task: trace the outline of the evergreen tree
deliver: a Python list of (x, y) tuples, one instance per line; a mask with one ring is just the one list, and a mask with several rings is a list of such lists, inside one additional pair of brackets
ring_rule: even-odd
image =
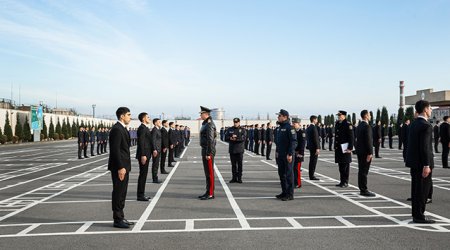
[(47, 126), (45, 120), (45, 115), (43, 118), (43, 127), (42, 134), (44, 135), (44, 139), (47, 139), (48, 137), (48, 131)]
[(398, 126), (404, 122), (405, 113), (403, 108), (399, 108), (397, 118), (397, 124)]
[(28, 120), (28, 117), (26, 117), (25, 122), (23, 128), (23, 139), (25, 142), (32, 141), (32, 136), (30, 124)]
[(414, 108), (411, 106), (406, 109), (405, 118), (404, 120), (406, 121), (408, 119), (412, 122), (414, 119)]
[(357, 120), (356, 119), (356, 114), (354, 113), (352, 113), (352, 124), (355, 125), (356, 125)]
[(24, 135), (23, 134), (23, 126), (20, 121), (19, 113), (18, 112), (16, 116), (17, 118), (15, 129), (15, 136), (17, 136), (19, 140), (23, 140)]
[(382, 125), (384, 125), (388, 126), (389, 124), (389, 115), (386, 107), (384, 105), (382, 108), (381, 115), (381, 119)]
[(335, 123), (335, 116), (334, 115), (330, 115), (330, 119), (331, 125), (333, 125), (334, 127)]
[(49, 128), (49, 132), (48, 137), (52, 139), (54, 138), (55, 131), (55, 127), (54, 126), (52, 116), (51, 118)]
[(377, 109), (376, 120), (377, 124), (378, 122), (379, 121), (381, 120), (381, 113), (380, 109)]
[(55, 130), (55, 132), (59, 135), (61, 135), (62, 131), (62, 127), (60, 121), (60, 120), (58, 117), (57, 124)]
[(68, 132), (67, 130), (67, 126), (66, 121), (63, 117), (63, 123), (61, 129), (61, 134), (65, 135), (64, 136), (64, 138), (68, 139), (67, 138), (66, 136)]
[(71, 130), (72, 134), (72, 138), (73, 137), (75, 138), (77, 135), (78, 128), (77, 127), (75, 121), (73, 121)]
[(322, 124), (322, 116), (320, 115), (318, 115), (318, 123), (321, 124)]
[(350, 122), (351, 122), (351, 117), (349, 113), (347, 116), (347, 121)]
[(370, 119), (369, 123), (372, 127), (374, 124), (374, 116), (372, 111), (370, 111), (370, 115), (371, 119)]

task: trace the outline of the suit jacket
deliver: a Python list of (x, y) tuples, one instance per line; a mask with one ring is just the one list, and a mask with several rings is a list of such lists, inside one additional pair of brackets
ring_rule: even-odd
[(161, 152), (162, 146), (162, 140), (161, 129), (159, 129), (155, 126), (156, 127), (153, 127), (151, 134), (151, 150), (152, 152), (156, 150), (159, 154)]
[(267, 143), (275, 141), (274, 140), (274, 132), (272, 128), (267, 128), (266, 131), (266, 136), (265, 138)]
[(150, 146), (151, 138), (151, 133), (148, 127), (143, 124), (141, 124), (137, 131), (137, 139), (138, 139), (136, 155), (136, 159), (140, 159), (140, 157), (145, 156), (148, 158), (152, 157), (151, 156), (151, 144)]
[(433, 150), (432, 143), (432, 134), (433, 130), (432, 126), (429, 122), (419, 116), (410, 126), (406, 159), (406, 165), (412, 169), (418, 171), (422, 171), (424, 166), (430, 166), (430, 168), (434, 168)]
[(307, 145), (307, 149), (314, 151), (320, 148), (320, 144), (319, 133), (317, 128), (315, 125), (311, 125), (306, 129)]
[(117, 122), (112, 128), (109, 135), (110, 155), (109, 157), (108, 168), (111, 171), (117, 171), (123, 168), (125, 168), (129, 173), (131, 170), (130, 144), (131, 144), (129, 134), (127, 130), (121, 123)]
[(167, 129), (163, 127), (160, 131), (161, 131), (162, 144), (162, 148), (168, 148), (169, 146), (169, 133)]
[(438, 140), (440, 136), (439, 130), (440, 130), (439, 126), (437, 125), (435, 125), (433, 129), (433, 135), (435, 140)]
[(358, 126), (357, 130), (357, 134), (356, 153), (359, 155), (367, 156), (368, 155), (372, 155), (373, 153), (373, 146), (372, 141), (373, 143), (372, 134), (372, 129), (368, 123), (364, 121), (362, 121)]
[(171, 128), (168, 133), (169, 137), (169, 145), (173, 145), (175, 146), (177, 142), (177, 131)]
[(373, 141), (374, 143), (378, 142), (379, 138), (380, 140), (382, 136), (382, 130), (380, 125), (376, 125), (374, 128), (373, 133)]
[(444, 145), (449, 143), (450, 141), (450, 124), (446, 122), (445, 122), (441, 124), (440, 129), (440, 135), (441, 141)]

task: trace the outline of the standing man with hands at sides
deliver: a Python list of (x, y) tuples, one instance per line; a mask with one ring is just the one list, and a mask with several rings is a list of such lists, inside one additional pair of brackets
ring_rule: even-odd
[(125, 206), (125, 202), (127, 193), (129, 174), (131, 170), (130, 143), (130, 137), (126, 126), (130, 123), (131, 119), (130, 110), (124, 106), (117, 109), (116, 114), (118, 121), (112, 128), (109, 135), (110, 147), (110, 154), (108, 164), (108, 170), (110, 170), (113, 184), (112, 199), (112, 207), (114, 223), (114, 227), (121, 228), (129, 228), (129, 226), (135, 224), (125, 219), (123, 210)]
[(295, 151), (294, 173), (294, 180), (295, 185), (297, 188), (301, 188), (302, 184), (301, 179), (301, 167), (302, 163), (304, 160), (304, 152), (306, 141), (306, 137), (305, 132), (301, 129), (300, 124), (300, 119), (296, 118), (293, 118), (292, 121), (294, 128), (296, 132), (297, 144)]
[(161, 173), (162, 174), (168, 174), (168, 172), (166, 172), (165, 167), (166, 160), (169, 148), (169, 133), (168, 129), (169, 129), (167, 120), (163, 120), (162, 123), (162, 128), (160, 129), (161, 133), (162, 140), (161, 163), (160, 167)]
[(434, 167), (434, 158), (432, 142), (433, 135), (433, 130), (432, 126), (428, 121), (431, 115), (431, 107), (428, 101), (422, 100), (415, 103), (415, 108), (418, 115), (417, 119), (414, 120), (410, 126), (408, 138), (408, 146), (406, 158), (406, 166), (410, 168), (411, 178), (412, 176), (411, 186), (412, 212), (413, 222), (416, 223), (431, 224), (436, 222), (424, 216), (426, 206), (426, 202), (432, 185), (432, 171)]
[(150, 123), (150, 118), (147, 113), (143, 112), (144, 113), (140, 113), (138, 117), (141, 123), (137, 131), (137, 137), (138, 141), (137, 145), (136, 158), (139, 164), (139, 173), (137, 189), (137, 201), (149, 201), (150, 197), (145, 197), (145, 187), (147, 178), (149, 163), (151, 156), (151, 144), (150, 146), (151, 138), (151, 134), (148, 126)]
[(357, 137), (356, 150), (358, 161), (358, 170), (359, 168), (358, 177), (358, 184), (360, 191), (360, 195), (374, 198), (375, 194), (369, 191), (367, 187), (367, 176), (369, 172), (370, 165), (372, 161), (373, 155), (373, 148), (372, 141), (373, 143), (372, 133), (372, 129), (369, 123), (370, 118), (370, 114), (366, 109), (361, 112), (361, 117), (362, 121), (359, 123), (357, 131)]
[(353, 128), (352, 124), (346, 119), (347, 113), (346, 111), (339, 111), (337, 115), (338, 115), (338, 120), (335, 126), (335, 163), (338, 163), (339, 167), (340, 177), (340, 183), (335, 186), (339, 187), (348, 187), (350, 164), (352, 161), (352, 153), (354, 141), (354, 137)]
[(320, 180), (314, 175), (315, 173), (316, 167), (318, 159), (320, 152), (320, 147), (319, 130), (317, 126), (318, 120), (317, 116), (313, 115), (310, 118), (310, 122), (311, 122), (310, 126), (306, 129), (307, 145), (307, 150), (308, 148), (310, 153), (309, 172), (308, 171), (310, 180)]
[(450, 146), (450, 116), (446, 116), (443, 118), (443, 122), (440, 127), (440, 136), (442, 147), (442, 166), (447, 169), (450, 168), (448, 165), (448, 158)]
[(209, 200), (215, 198), (214, 193), (214, 187), (215, 189), (214, 180), (214, 159), (216, 152), (216, 127), (211, 117), (210, 116), (211, 110), (205, 107), (200, 106), (201, 110), (200, 115), (203, 122), (200, 131), (200, 140), (201, 152), (203, 164), (206, 180), (206, 193), (198, 197), (201, 200)]
[(161, 124), (161, 120), (157, 118), (153, 119), (153, 121), (154, 126), (151, 132), (151, 140), (152, 162), (152, 175), (153, 183), (154, 183), (158, 184), (162, 182), (158, 180), (158, 170), (160, 162), (162, 149), (162, 145)]
[(278, 172), (282, 189), (282, 193), (275, 197), (283, 201), (294, 200), (293, 164), (294, 163), (293, 159), (297, 145), (297, 135), (295, 129), (290, 125), (289, 116), (289, 112), (283, 109), (282, 108), (278, 114), (278, 122), (279, 126), (277, 130), (275, 138), (276, 148), (276, 160), (278, 167)]
[(175, 123), (170, 121), (169, 126), (169, 148), (168, 161), (169, 165), (167, 166), (172, 167), (174, 167), (173, 163), (176, 162), (174, 158), (174, 153), (176, 148), (177, 140), (177, 136), (175, 128)]
[(244, 145), (245, 139), (246, 141), (245, 129), (240, 127), (240, 118), (234, 118), (233, 121), (234, 125), (225, 131), (225, 141), (229, 143), (229, 150), (230, 158), (232, 166), (232, 179), (229, 183), (242, 183), (243, 161), (243, 155), (245, 150)]
[(270, 122), (267, 123), (266, 136), (265, 135), (266, 142), (266, 146), (267, 144), (266, 151), (266, 160), (271, 160), (270, 155), (271, 155), (272, 145), (272, 144), (274, 140), (274, 134), (273, 129)]

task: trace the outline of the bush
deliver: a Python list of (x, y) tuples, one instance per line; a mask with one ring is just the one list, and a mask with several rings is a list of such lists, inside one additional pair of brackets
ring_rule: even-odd
[(12, 141), (13, 133), (12, 134), (12, 129), (10, 124), (9, 115), (10, 114), (6, 113), (6, 117), (4, 129), (4, 133), (7, 137), (7, 142)]
[(55, 140), (59, 140), (59, 134), (58, 133), (54, 133), (53, 139)]
[(60, 140), (64, 140), (65, 138), (64, 134), (60, 134), (59, 137)]
[(45, 138), (44, 134), (42, 132), (40, 135), (40, 141), (43, 141)]
[(1, 135), (0, 138), (0, 144), (5, 144), (7, 141), (7, 136), (5, 135)]
[(12, 141), (14, 144), (19, 143), (19, 137), (17, 136), (13, 136), (12, 139)]

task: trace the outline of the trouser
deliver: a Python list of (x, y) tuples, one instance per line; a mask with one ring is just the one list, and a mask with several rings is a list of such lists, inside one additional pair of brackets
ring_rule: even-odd
[(403, 155), (403, 159), (405, 163), (406, 161), (407, 147), (406, 143), (404, 146), (403, 144), (403, 153), (402, 151)]
[(302, 163), (298, 158), (294, 164), (293, 168), (294, 176), (294, 180), (295, 186), (300, 186), (301, 188), (302, 184), (301, 178), (302, 176), (301, 169)]
[(81, 143), (81, 146), (79, 142), (78, 144), (78, 158), (82, 158), (82, 153), (83, 147)]
[(103, 147), (102, 144), (103, 143), (97, 143), (97, 155), (99, 155), (103, 153), (100, 149)]
[(174, 157), (174, 148), (169, 148), (168, 161), (170, 166), (175, 160)]
[(255, 142), (254, 151), (255, 154), (259, 154), (259, 142)]
[(277, 157), (276, 160), (278, 167), (278, 172), (280, 180), (280, 182), (282, 190), (282, 195), (289, 196), (293, 196), (294, 192), (294, 185), (293, 181), (294, 177), (293, 172), (293, 163), (295, 162), (288, 163), (287, 159), (287, 155), (278, 155), (278, 159)]
[(124, 214), (123, 210), (125, 206), (125, 203), (127, 192), (129, 177), (129, 173), (127, 172), (123, 181), (120, 181), (118, 174), (118, 170), (112, 170), (111, 172), (111, 176), (113, 184), (112, 199), (112, 205), (113, 217), (114, 221), (122, 221), (124, 218)]
[(107, 153), (107, 141), (104, 141), (102, 144), (103, 147), (102, 152), (103, 153)]
[(142, 164), (140, 159), (138, 159), (139, 167), (139, 173), (137, 191), (137, 197), (144, 197), (145, 195), (145, 190), (148, 172), (149, 163), (150, 159), (148, 157), (147, 160), (145, 163), (146, 164)]
[(368, 191), (367, 184), (367, 178), (369, 171), (371, 163), (371, 161), (369, 162), (367, 162), (367, 155), (358, 155), (360, 154), (357, 155), (358, 161), (358, 186), (361, 192), (366, 192)]
[(392, 149), (393, 147), (393, 138), (391, 137), (389, 137), (389, 148)]
[(325, 144), (326, 140), (325, 137), (323, 137), (321, 138), (322, 142), (322, 149), (325, 149)]
[(264, 156), (265, 156), (265, 145), (266, 147), (265, 142), (262, 142), (261, 145), (261, 155)]
[(161, 154), (160, 165), (160, 169), (161, 173), (165, 172), (165, 164), (167, 156), (167, 148), (164, 153), (164, 150), (162, 150), (160, 156)]
[(333, 146), (333, 138), (329, 138), (328, 143), (329, 141), (329, 151), (332, 151), (333, 149), (332, 150)]
[(203, 155), (202, 158), (204, 171), (206, 179), (206, 192), (205, 194), (210, 196), (214, 196), (215, 185), (214, 184), (214, 156), (211, 155), (210, 159), (208, 160), (206, 159), (206, 155)]
[(381, 147), (384, 148), (385, 148), (385, 137), (382, 137)]
[(444, 143), (442, 143), (442, 166), (444, 167), (448, 167), (448, 161), (449, 149), (450, 149), (448, 144), (450, 143), (446, 142)]
[(316, 155), (316, 150), (312, 150), (308, 151), (310, 152), (309, 171), (309, 177), (311, 180), (314, 176), (318, 159), (318, 155)]
[(340, 179), (340, 183), (343, 184), (345, 183), (348, 184), (349, 177), (349, 173), (350, 165), (349, 163), (339, 163), (338, 166), (339, 164)]
[(375, 151), (375, 156), (378, 157), (379, 157), (380, 145), (380, 141), (379, 143), (378, 141), (374, 143)]
[(248, 150), (249, 148), (248, 149), (249, 144), (249, 140), (246, 140), (245, 143), (245, 149)]
[(232, 179), (235, 180), (240, 180), (242, 179), (243, 165), (243, 153), (238, 153), (234, 154), (230, 154), (230, 158), (232, 166)]
[(267, 143), (266, 154), (266, 159), (269, 160), (270, 158), (272, 147), (272, 143)]
[(254, 148), (254, 141), (252, 140), (250, 140), (249, 145), (249, 151), (253, 152)]
[(420, 220), (426, 219), (424, 215), (426, 206), (426, 201), (430, 192), (430, 188), (432, 187), (432, 174), (425, 178), (422, 177), (422, 169), (411, 168), (411, 171), (410, 171), (412, 179), (411, 186), (412, 211), (412, 218)]
[(92, 156), (96, 155), (94, 154), (95, 142), (91, 142), (91, 156)]
[(434, 139), (434, 145), (435, 153), (438, 153), (439, 149), (438, 151), (439, 141), (439, 137), (438, 137)]
[(157, 181), (158, 179), (158, 170), (160, 162), (161, 155), (158, 151), (158, 155), (156, 157), (152, 157), (152, 177), (153, 181)]
[(83, 147), (84, 157), (87, 158), (88, 156), (87, 157), (87, 152), (88, 144), (87, 143), (83, 145)]
[(399, 143), (398, 148), (399, 150), (402, 149), (403, 141), (402, 143), (402, 138), (400, 137), (398, 137)]

